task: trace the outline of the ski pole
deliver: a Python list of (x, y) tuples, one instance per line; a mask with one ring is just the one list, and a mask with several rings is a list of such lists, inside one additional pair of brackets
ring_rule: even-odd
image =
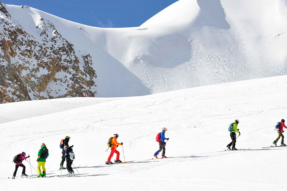
[(32, 169), (30, 160), (30, 156), (29, 159), (29, 160), (31, 172), (31, 177), (33, 174), (32, 173)]
[(122, 144), (123, 155), (124, 157), (124, 163), (125, 161), (125, 156), (123, 146)]
[(31, 165), (31, 167), (33, 167), (33, 168), (36, 172), (38, 171), (34, 168), (33, 165), (30, 164), (32, 163), (29, 163), (26, 159), (25, 161), (27, 162)]
[(73, 163), (73, 165), (74, 167), (78, 173), (79, 174), (78, 170), (77, 169), (74, 165)]

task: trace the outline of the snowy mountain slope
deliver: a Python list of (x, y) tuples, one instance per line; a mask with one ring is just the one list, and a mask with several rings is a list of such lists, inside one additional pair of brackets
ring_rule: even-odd
[[(24, 189), (35, 190), (45, 183), (43, 190), (57, 190), (66, 189), (68, 184), (70, 190), (86, 189), (115, 190), (151, 190), (156, 189), (175, 190), (190, 189), (201, 190), (285, 190), (287, 186), (286, 181), (278, 181), (278, 177), (284, 176), (286, 167), (286, 148), (262, 149), (263, 146), (269, 146), (278, 134), (274, 130), (275, 123), (286, 116), (287, 103), (286, 96), (287, 76), (282, 76), (195, 88), (139, 97), (132, 97), (99, 104), (95, 104), (71, 110), (4, 123), (0, 125), (0, 161), (1, 169), (0, 180), (1, 188), (12, 190)], [(67, 135), (71, 136), (70, 144), (75, 146), (74, 150), (76, 155), (75, 166), (82, 165), (78, 170), (80, 178), (60, 178), (15, 180), (18, 184), (11, 184), (11, 180), (7, 180), (7, 176), (11, 176), (14, 169), (11, 160), (15, 154), (24, 151), (30, 154), (32, 165), (36, 166), (36, 154), (42, 142), (46, 143), (51, 154), (46, 164), (48, 175), (59, 174), (60, 151), (59, 140)], [(115, 133), (119, 133), (119, 142), (124, 142), (125, 160), (137, 160), (138, 162), (130, 164), (123, 164), (116, 166), (107, 166), (103, 165), (109, 154), (105, 152), (107, 139)], [(167, 155), (171, 159), (161, 160), (148, 160), (158, 148), (155, 137), (162, 127), (168, 127), (166, 137), (170, 138), (167, 144)], [(235, 119), (240, 119), (239, 128), (242, 134), (238, 139), (237, 148), (244, 148), (249, 150), (234, 152), (223, 152), (224, 148), (230, 141), (228, 126)], [(79, 99), (58, 99), (58, 104), (77, 103)], [(19, 109), (28, 106), (20, 103), (0, 105), (0, 107), (18, 105)], [(48, 105), (56, 100), (40, 101), (40, 105)], [(123, 150), (119, 146), (118, 150), (123, 154)], [(26, 172), (31, 173), (29, 167)]]
[(37, 31), (36, 25), (40, 22), (39, 17), (51, 22), (59, 33), (73, 45), (79, 54), (89, 54), (93, 62), (93, 67), (97, 74), (97, 96), (104, 97), (145, 95), (193, 87), (250, 79), (282, 75), (286, 75), (287, 68), (286, 61), (287, 37), (285, 33), (287, 29), (286, 18), (287, 20), (286, 0), (264, 0), (260, 1), (254, 0), (238, 0), (234, 1), (224, 0), (180, 0), (162, 11), (147, 21), (139, 27), (131, 28), (108, 29), (92, 27), (65, 20), (30, 7), (20, 8), (22, 6), (6, 5), (7, 11), (30, 34), (36, 37)]
[(68, 98), (64, 99), (60, 99), (50, 100), (49, 102), (45, 101), (44, 101), (20, 102), (16, 104), (11, 103), (9, 104), (5, 104), (1, 105), (0, 116), (0, 124), (2, 123), (9, 122), (22, 119), (31, 118), (63, 111), (69, 110), (101, 103), (105, 103), (111, 101), (117, 100), (120, 98), (96, 98), (98, 99), (90, 98)]

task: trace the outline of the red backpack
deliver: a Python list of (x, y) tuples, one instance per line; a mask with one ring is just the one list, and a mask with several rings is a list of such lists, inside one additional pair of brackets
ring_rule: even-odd
[(161, 132), (157, 134), (156, 138), (156, 142), (158, 142), (162, 141), (160, 138)]

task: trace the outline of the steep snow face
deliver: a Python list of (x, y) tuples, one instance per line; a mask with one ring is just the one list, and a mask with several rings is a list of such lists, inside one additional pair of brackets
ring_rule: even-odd
[(97, 96), (109, 97), (114, 96), (136, 96), (200, 86), (249, 79), (283, 75), (287, 74), (287, 66), (286, 62), (287, 52), (287, 22), (287, 0), (264, 0), (260, 1), (254, 0), (238, 0), (234, 1), (226, 0), (180, 0), (162, 11), (147, 21), (139, 27), (132, 28), (110, 29), (97, 28), (83, 25), (62, 19), (33, 8), (21, 8), (20, 6), (8, 5), (6, 7), (12, 18), (18, 21), (29, 34), (36, 34), (36, 25), (40, 22), (38, 18), (43, 18), (53, 24), (58, 32), (73, 45), (79, 54), (89, 54), (92, 59), (93, 67), (97, 74)]

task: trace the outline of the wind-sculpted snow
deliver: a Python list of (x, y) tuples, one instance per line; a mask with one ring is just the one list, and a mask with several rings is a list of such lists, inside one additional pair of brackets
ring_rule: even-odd
[[(5, 5), (7, 10), (3, 15), (10, 14), (12, 19), (18, 22), (27, 33), (32, 36), (37, 36), (37, 26), (43, 21), (52, 23), (58, 34), (72, 46), (78, 59), (81, 60), (81, 55), (89, 55), (89, 64), (91, 73), (84, 72), (85, 74), (92, 75), (83, 82), (79, 76), (78, 86), (69, 95), (58, 91), (59, 85), (55, 86), (53, 95), (49, 98), (60, 96), (82, 96), (89, 91), (89, 96), (110, 97), (137, 96), (208, 85), (251, 79), (283, 75), (287, 75), (287, 32), (287, 0), (281, 0), (238, 0), (234, 1), (226, 0), (180, 0), (160, 12), (138, 27), (130, 28), (109, 29), (92, 27), (65, 20), (30, 7), (9, 5)], [(28, 95), (25, 88), (20, 88), (22, 94)], [(64, 74), (60, 73), (56, 80), (62, 79)], [(42, 98), (35, 96), (29, 99), (47, 98), (41, 94)], [(20, 87), (25, 87), (25, 84), (20, 84)], [(11, 84), (12, 88), (10, 92), (15, 89)], [(41, 70), (44, 74), (47, 70)], [(67, 77), (72, 79), (72, 75)]]

